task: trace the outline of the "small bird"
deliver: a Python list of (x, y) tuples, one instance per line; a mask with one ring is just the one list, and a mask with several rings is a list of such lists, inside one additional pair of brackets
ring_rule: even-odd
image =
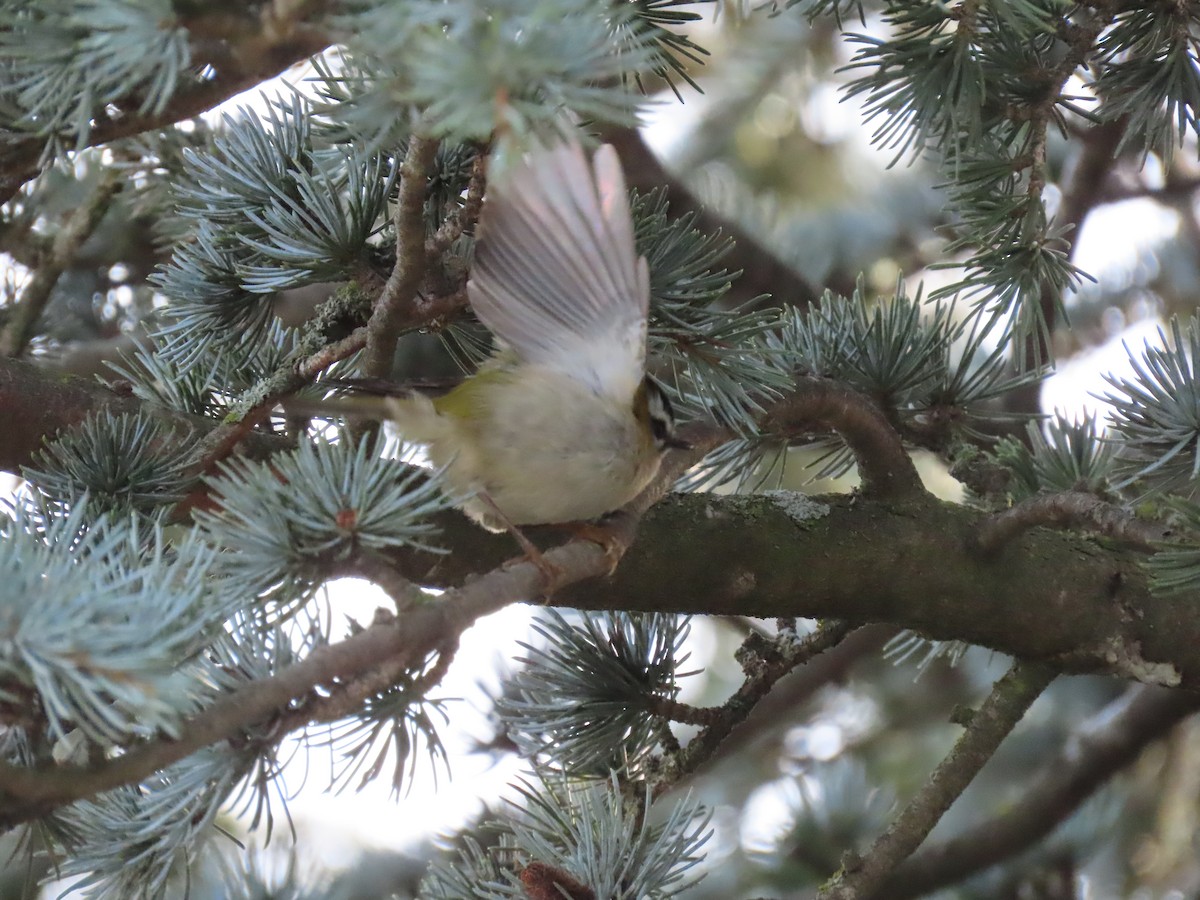
[(633, 224), (620, 163), (612, 146), (600, 146), (591, 164), (578, 142), (535, 151), (488, 186), (467, 290), (471, 307), (496, 338), (497, 352), (473, 375), (440, 398), (411, 393), (388, 404), (402, 438), (425, 446), (431, 462), (444, 470), (450, 491), (465, 498), (462, 511), (489, 531), (512, 530), (527, 551), (531, 548), (516, 526), (589, 521), (619, 508), (634, 498), (655, 475), (665, 449), (688, 446), (677, 438), (668, 397), (646, 373), (647, 320), (650, 291), (647, 261), (635, 251)]

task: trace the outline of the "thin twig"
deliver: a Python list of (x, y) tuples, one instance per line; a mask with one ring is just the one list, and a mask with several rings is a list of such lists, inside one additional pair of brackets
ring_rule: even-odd
[(941, 843), (920, 851), (895, 870), (885, 889), (875, 894), (875, 900), (903, 900), (925, 896), (1013, 857), (1037, 843), (1077, 810), (1094, 792), (1110, 782), (1115, 774), (1136, 760), (1146, 748), (1200, 708), (1200, 695), (1190, 692), (1136, 686), (1098, 712), (1078, 733), (1068, 738), (1054, 759), (1047, 762), (1029, 780), (1024, 795), (995, 816)]
[[(431, 689), (441, 683), (456, 655), (459, 647), (459, 635), (455, 634), (448, 639), (444, 644), (435, 649), (437, 654), (434, 662), (427, 671), (417, 677), (413, 685), (415, 693), (423, 696)], [(430, 597), (430, 603), (438, 601)]]
[(662, 777), (654, 787), (655, 796), (660, 795), (680, 780), (691, 774), (712, 757), (726, 736), (752, 712), (756, 705), (782, 677), (821, 653), (835, 646), (853, 630), (848, 623), (832, 621), (824, 624), (813, 633), (800, 640), (785, 638), (769, 641), (756, 634), (750, 636), (739, 652), (747, 672), (747, 679), (721, 707), (704, 710), (691, 709), (704, 715), (693, 720), (706, 726), (680, 752), (665, 760)]
[(413, 136), (400, 171), (401, 176), (394, 218), (396, 233), (396, 261), (367, 325), (367, 339), (363, 369), (366, 376), (385, 378), (391, 374), (396, 346), (403, 329), (402, 323), (416, 295), (426, 270), (424, 205), (427, 191), (428, 173), (434, 161), (438, 145), (435, 139)]
[(366, 346), (367, 338), (367, 326), (359, 326), (350, 335), (324, 347), (295, 365), (295, 373), (306, 382), (335, 363), (346, 358)]
[(199, 475), (213, 471), (218, 464), (230, 456), (236, 447), (244, 441), (254, 430), (256, 426), (266, 419), (276, 398), (272, 398), (251, 408), (246, 414), (233, 421), (224, 422), (207, 435), (202, 443), (198, 462), (194, 468)]
[(445, 252), (462, 234), (466, 227), (473, 226), (478, 219), (482, 205), (486, 183), (487, 155), (481, 150), (477, 154), (473, 162), (466, 195), (463, 204), (447, 216), (435, 235), (426, 242), (426, 253), (430, 265)]
[(0, 356), (18, 357), (26, 346), (59, 278), (74, 260), (81, 246), (92, 233), (109, 208), (111, 201), (121, 186), (117, 171), (110, 168), (101, 173), (98, 183), (84, 204), (71, 213), (51, 244), (48, 256), (40, 261), (35, 271), (23, 290), (7, 324), (0, 336)]
[(902, 861), (912, 854), (1025, 714), (1031, 705), (1055, 677), (1054, 671), (1045, 666), (1016, 663), (995, 685), (990, 695), (972, 717), (965, 731), (946, 758), (941, 762), (922, 788), (896, 817), (885, 831), (860, 858), (848, 853), (841, 872), (818, 894), (818, 900), (860, 900), (871, 896), (883, 887), (890, 875)]
[[(325, 694), (312, 693), (303, 703), (288, 711), (274, 724), (277, 732), (286, 733), (314, 723), (326, 723), (340, 720), (361, 712), (364, 702), (396, 685), (412, 669), (412, 665), (395, 660), (384, 660), (377, 667), (346, 681), (324, 686)], [(413, 695), (424, 696), (425, 692), (440, 683), (456, 654), (458, 642), (456, 637), (435, 650), (437, 656), (428, 671), (419, 677), (413, 687)]]
[(1021, 534), (1037, 526), (1068, 528), (1081, 528), (1103, 534), (1145, 551), (1155, 552), (1172, 532), (1164, 525), (1142, 520), (1120, 507), (1083, 492), (1065, 492), (1031, 497), (1007, 510), (993, 515), (980, 524), (977, 539), (977, 548), (986, 555), (995, 554)]
[(1194, 193), (1200, 189), (1200, 175), (1184, 175), (1172, 171), (1167, 173), (1167, 181), (1161, 185), (1152, 185), (1143, 181), (1114, 183), (1117, 179), (1111, 179), (1098, 194), (1095, 205), (1115, 204), (1134, 199), (1152, 199), (1169, 206), (1190, 202)]
[(345, 338), (327, 345), (296, 363), (285, 363), (266, 377), (254, 399), (210, 432), (202, 444), (196, 470), (200, 473), (210, 472), (236, 449), (266, 417), (277, 402), (305, 386), (318, 374), (337, 362), (350, 356), (365, 346), (367, 332), (364, 326), (357, 329)]
[[(407, 578), (385, 555), (360, 546), (350, 557), (323, 568), (318, 577), (326, 579), (336, 577), (361, 577), (371, 582), (383, 590), (393, 602), (397, 614), (403, 614), (422, 598), (419, 587)], [(353, 515), (354, 511), (346, 510), (347, 515)]]
[(367, 335), (366, 326), (361, 326), (345, 338), (327, 345), (296, 363), (286, 362), (266, 377), (257, 389), (254, 399), (228, 417), (207, 436), (201, 447), (200, 460), (196, 467), (199, 473), (211, 472), (217, 464), (226, 459), (267, 415), (277, 402), (310, 383), (314, 377), (337, 362), (350, 356), (365, 347)]
[[(324, 347), (297, 363), (287, 364), (269, 377), (273, 382), (257, 402), (234, 421), (229, 421), (217, 427), (205, 440), (200, 471), (210, 471), (216, 463), (226, 458), (248, 435), (278, 401), (306, 385), (319, 373), (365, 347), (368, 339), (368, 326), (361, 326), (346, 337)], [(465, 288), (451, 293), (414, 302), (395, 322), (402, 332), (418, 327), (435, 326), (453, 316), (467, 305)]]
[[(276, 731), (286, 733), (313, 723), (337, 721), (361, 711), (364, 702), (394, 686), (414, 669), (411, 662), (387, 659), (374, 668), (352, 679), (325, 686), (325, 694), (313, 693), (300, 705), (288, 710), (276, 723)], [(362, 575), (385, 590), (397, 602), (398, 612), (404, 612), (412, 607), (411, 594), (406, 594), (405, 585), (413, 587), (399, 572), (391, 568), (382, 557), (359, 554), (360, 560), (370, 560), (367, 565), (347, 568), (346, 574)], [(411, 680), (412, 695), (422, 696), (443, 680), (459, 648), (459, 636), (456, 632), (431, 651), (436, 654), (432, 666)], [(391, 611), (377, 608), (373, 624), (396, 626), (399, 620)], [(402, 603), (401, 597), (411, 602)]]
[(697, 707), (666, 697), (655, 697), (651, 699), (648, 709), (651, 713), (662, 718), (677, 722), (705, 727), (711, 726), (718, 723), (724, 714), (724, 707)]
[(855, 664), (864, 659), (878, 659), (888, 639), (897, 633), (897, 629), (883, 625), (868, 625), (857, 628), (836, 646), (807, 661), (803, 667), (795, 669), (781, 680), (755, 707), (750, 716), (724, 739), (705, 765), (710, 767), (724, 760), (734, 760), (751, 745), (755, 754), (769, 755), (772, 751), (764, 749), (764, 742), (769, 740), (777, 747), (799, 708), (825, 687), (843, 681)]
[[(1063, 36), (1067, 46), (1066, 52), (1053, 68), (1045, 72), (1047, 88), (1043, 98), (1031, 108), (1029, 118), (1028, 164), (1029, 173), (1026, 193), (1031, 203), (1042, 204), (1047, 175), (1047, 151), (1048, 129), (1064, 86), (1092, 52), (1096, 39), (1116, 15), (1106, 4), (1104, 9), (1093, 9), (1083, 23), (1068, 30)], [(1082, 178), (1094, 177), (1112, 164), (1104, 159), (1111, 154), (1119, 137), (1100, 130), (1093, 142), (1084, 144), (1084, 155), (1065, 194), (1060, 211), (1060, 224), (1074, 226), (1066, 231), (1068, 261), (1073, 255), (1080, 224), (1094, 201), (1094, 187), (1083, 183)], [(1052, 357), (1043, 342), (1055, 325), (1056, 314), (1063, 301), (1044, 284), (1038, 302), (1045, 328), (1035, 330), (1026, 340), (1025, 351), (1029, 359), (1046, 360)]]
[[(1057, 240), (1064, 243), (1067, 260), (1074, 260), (1082, 224), (1090, 211), (1101, 202), (1101, 190), (1115, 162), (1115, 152), (1127, 127), (1127, 116), (1095, 126), (1084, 135), (1081, 152), (1073, 161), (1068, 173), (1054, 224), (1058, 232)], [(1039, 113), (1033, 122), (1041, 141), (1036, 148), (1039, 161), (1031, 172), (1030, 189), (1034, 187), (1034, 174), (1039, 173), (1044, 184), (1047, 121), (1052, 108)], [(1049, 285), (1043, 284), (1038, 302), (1048, 331), (1053, 329), (1062, 300)], [(1040, 345), (1043, 335), (1030, 335), (1025, 349), (1036, 354), (1032, 359), (1047, 359), (1046, 349)], [(1026, 388), (1031, 404), (1037, 405), (1036, 391), (1040, 391), (1040, 382)]]

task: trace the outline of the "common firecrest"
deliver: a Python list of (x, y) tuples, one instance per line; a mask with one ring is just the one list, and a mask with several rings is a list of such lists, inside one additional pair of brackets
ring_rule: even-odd
[(425, 445), (430, 462), (443, 469), (450, 491), (465, 498), (463, 512), (487, 529), (594, 519), (630, 502), (653, 479), (666, 448), (685, 445), (676, 438), (670, 405), (661, 388), (645, 372), (650, 275), (645, 258), (637, 255), (626, 187), (618, 158), (612, 146), (600, 146), (591, 164), (577, 142), (533, 152), (488, 185), (467, 291), (472, 309), (497, 338), (498, 352), (471, 377), (440, 398), (413, 394), (390, 400), (390, 410), (403, 439)]

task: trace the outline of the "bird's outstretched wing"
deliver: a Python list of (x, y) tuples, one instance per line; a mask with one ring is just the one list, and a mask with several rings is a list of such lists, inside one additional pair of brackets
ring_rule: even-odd
[(489, 184), (468, 289), (470, 303), (483, 323), (522, 361), (552, 367), (584, 383), (598, 393), (630, 401), (644, 377), (650, 277), (645, 259), (637, 255), (624, 177), (614, 148), (602, 145), (591, 164), (577, 142), (551, 148), (539, 150)]

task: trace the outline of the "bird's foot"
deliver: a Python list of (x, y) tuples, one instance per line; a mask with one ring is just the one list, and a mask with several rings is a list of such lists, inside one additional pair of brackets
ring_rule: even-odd
[(606, 574), (612, 576), (629, 547), (628, 541), (620, 530), (604, 522), (581, 522), (564, 523), (562, 526), (576, 538), (590, 541), (599, 545), (603, 550), (608, 567)]

